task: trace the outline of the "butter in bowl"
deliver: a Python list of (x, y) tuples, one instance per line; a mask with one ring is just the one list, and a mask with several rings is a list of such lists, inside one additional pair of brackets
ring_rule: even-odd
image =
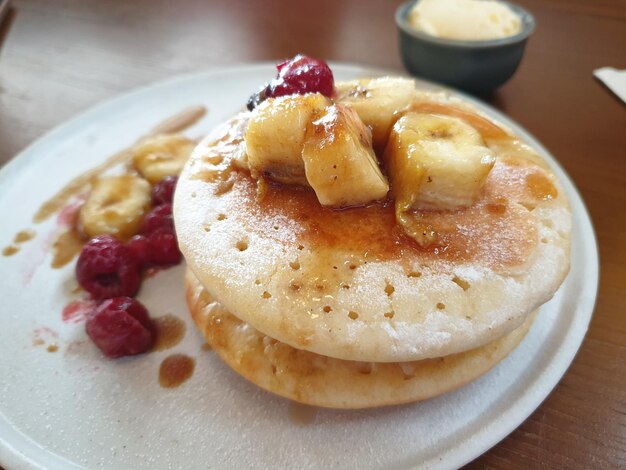
[(476, 94), (485, 94), (493, 91), (506, 82), (516, 71), (523, 55), (526, 43), (535, 28), (534, 17), (521, 7), (507, 2), (487, 0), (412, 0), (399, 7), (396, 13), (396, 21), (399, 33), (400, 51), (404, 65), (411, 74)]

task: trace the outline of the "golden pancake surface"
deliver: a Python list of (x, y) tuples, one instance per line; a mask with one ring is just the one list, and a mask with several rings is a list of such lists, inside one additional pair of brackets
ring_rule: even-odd
[[(486, 140), (498, 157), (478, 201), (468, 208), (449, 212), (425, 212), (419, 215), (437, 230), (440, 240), (438, 245), (422, 249), (395, 224), (392, 201), (383, 201), (363, 207), (338, 210), (322, 207), (311, 190), (269, 185), (260, 191), (246, 168), (244, 134), (249, 113), (242, 113), (223, 125), (198, 145), (180, 178), (175, 196), (174, 213), (179, 244), (189, 267), (210, 296), (250, 328), (293, 348), (347, 361), (382, 362), (407, 362), (452, 355), (491, 343), (520, 327), (534, 310), (551, 298), (569, 270), (569, 239), (571, 216), (564, 190), (542, 160), (514, 136)], [(448, 101), (438, 95), (423, 95), (444, 113)], [(455, 103), (474, 114), (469, 105)]]
[(405, 403), (427, 399), (455, 389), (485, 373), (510, 353), (526, 335), (535, 316), (528, 317), (522, 325), (496, 341), (472, 350), (444, 357), (410, 362), (394, 363), (377, 363), (336, 359), (293, 348), (261, 333), (225, 310), (219, 303), (213, 300), (194, 275), (188, 271), (186, 277), (187, 302), (196, 325), (214, 351), (234, 370), (247, 379), (264, 389), (290, 399), (310, 405), (333, 408), (357, 409)]

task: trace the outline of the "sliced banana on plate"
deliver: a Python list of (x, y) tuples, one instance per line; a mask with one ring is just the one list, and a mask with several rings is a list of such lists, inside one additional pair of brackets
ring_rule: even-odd
[(155, 136), (149, 137), (143, 140), (132, 149), (132, 162), (135, 169), (146, 179), (153, 185), (168, 176), (175, 176), (179, 175), (183, 167), (196, 145), (195, 142), (179, 134), (160, 134)]
[(83, 233), (90, 238), (104, 234), (111, 234), (123, 240), (131, 237), (139, 232), (144, 216), (151, 208), (151, 186), (145, 179), (135, 176), (125, 175), (98, 178), (92, 185), (92, 190), (80, 211), (79, 218), (80, 227)]

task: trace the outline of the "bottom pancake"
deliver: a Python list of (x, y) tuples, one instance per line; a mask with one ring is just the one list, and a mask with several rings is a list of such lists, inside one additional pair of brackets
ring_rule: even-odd
[(354, 409), (384, 406), (424, 400), (453, 390), (475, 379), (488, 371), (517, 347), (528, 331), (536, 315), (532, 314), (520, 327), (499, 339), (484, 346), (444, 357), (403, 363), (394, 362), (386, 363), (361, 362), (336, 359), (297, 349), (267, 336), (231, 314), (210, 296), (192, 272), (188, 270), (186, 277), (186, 292), (187, 302), (194, 321), (210, 345), (231, 368), (261, 388), (292, 400), (310, 405), (331, 408)]

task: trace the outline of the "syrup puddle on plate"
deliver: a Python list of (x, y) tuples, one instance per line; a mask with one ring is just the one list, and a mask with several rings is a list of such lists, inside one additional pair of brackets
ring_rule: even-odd
[(173, 354), (164, 359), (160, 366), (159, 373), (159, 384), (164, 388), (174, 388), (179, 386), (191, 377), (195, 368), (195, 360), (187, 355), (181, 354)]
[(20, 249), (22, 244), (27, 242), (31, 240), (36, 236), (36, 232), (30, 229), (26, 229), (20, 231), (14, 236), (13, 243), (5, 247), (2, 252), (2, 255), (6, 257), (11, 256), (17, 253)]
[[(36, 223), (41, 223), (65, 207), (72, 198), (80, 193), (104, 172), (120, 164), (125, 163), (132, 157), (132, 146), (116, 153), (101, 164), (82, 174), (73, 179), (47, 201), (43, 203), (32, 219)], [(141, 141), (143, 138), (155, 135), (161, 133), (173, 133), (181, 131), (193, 125), (205, 115), (207, 111), (204, 106), (192, 106), (173, 116), (165, 120), (156, 126), (147, 134), (139, 138), (137, 142)]]
[(156, 329), (156, 340), (152, 350), (155, 351), (160, 351), (172, 348), (178, 344), (184, 337), (186, 330), (186, 326), (184, 322), (177, 317), (171, 314), (168, 314), (152, 319)]
[(55, 269), (61, 268), (71, 262), (74, 258), (81, 250), (85, 242), (78, 232), (78, 231), (74, 229), (69, 230), (58, 235), (58, 236), (52, 245), (53, 258), (50, 266)]

